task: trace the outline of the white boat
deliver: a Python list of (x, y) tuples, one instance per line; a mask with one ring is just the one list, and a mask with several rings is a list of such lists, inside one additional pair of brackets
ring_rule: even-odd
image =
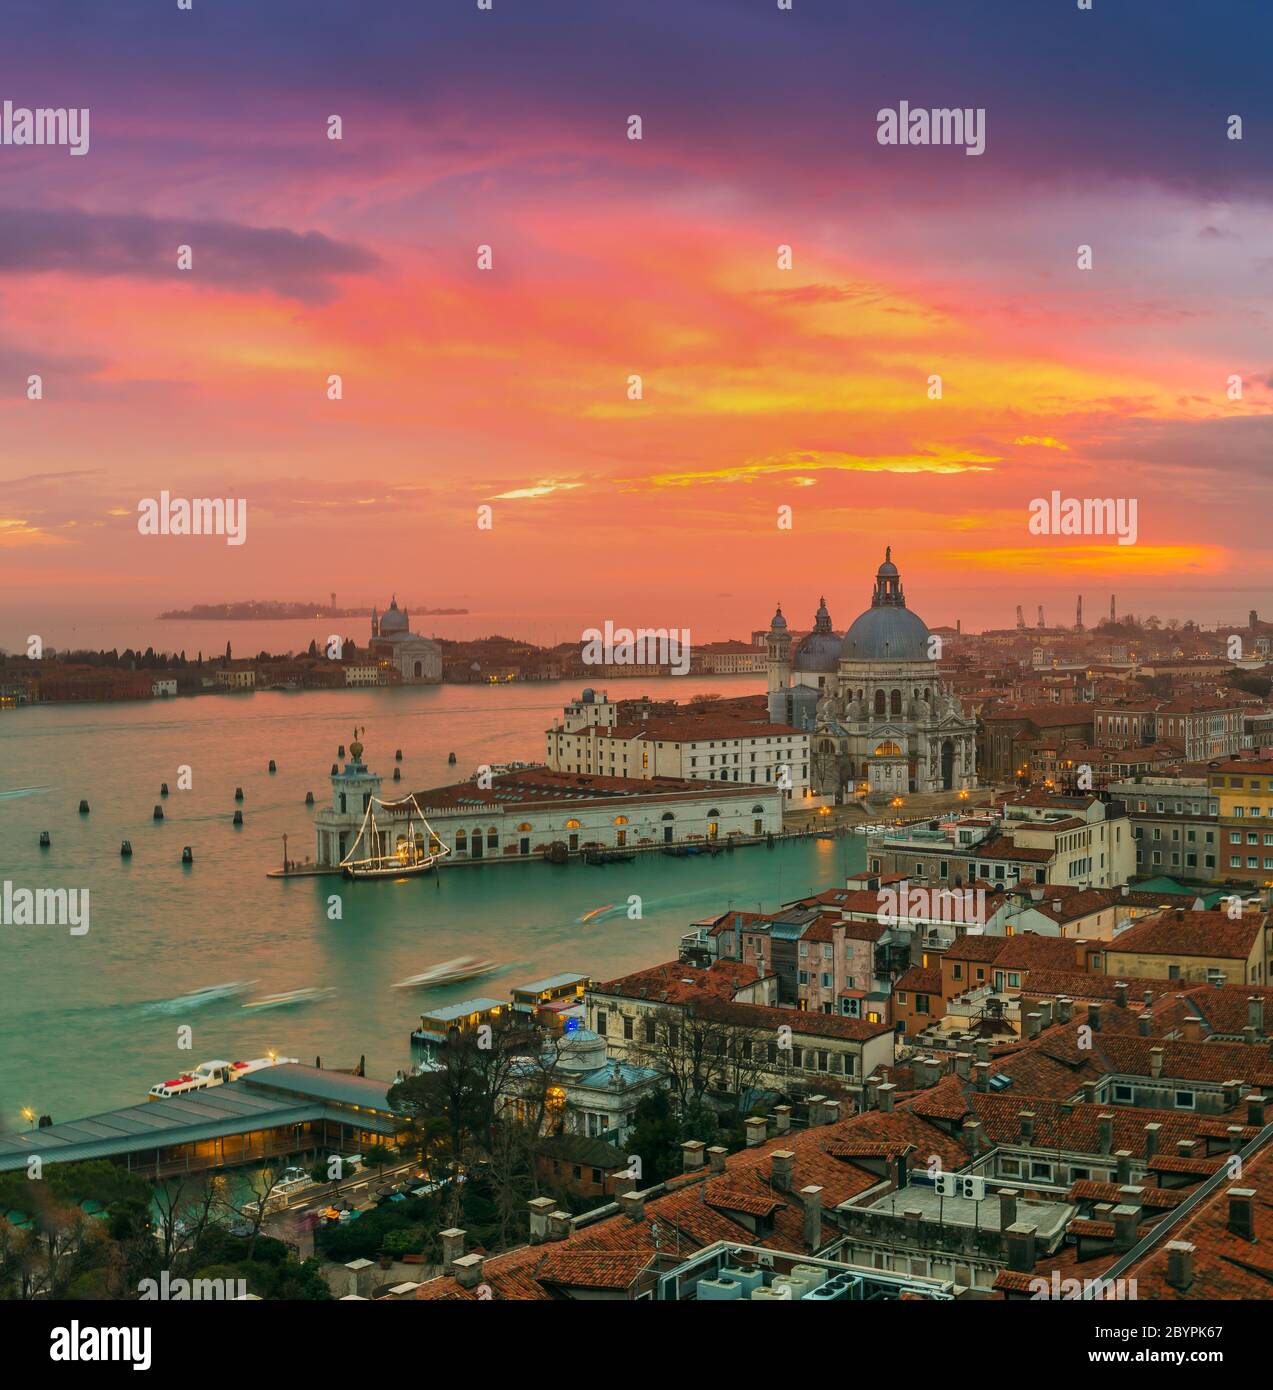
[(264, 996), (260, 999), (245, 1002), (241, 1007), (245, 1009), (261, 1010), (318, 1001), (332, 996), (337, 992), (332, 988), (308, 987)]
[(450, 850), (433, 830), (412, 794), (402, 801), (387, 803), (370, 796), (364, 819), (352, 846), (340, 865), (345, 877), (353, 879), (397, 878), (431, 872), (439, 861), (450, 854)]
[(154, 1085), (148, 1093), (148, 1100), (161, 1100), (228, 1083), (262, 1069), (289, 1062), (297, 1062), (296, 1058), (274, 1058), (269, 1057), (246, 1061), (211, 1060), (200, 1064), (189, 1072), (171, 1080)]
[(424, 972), (395, 983), (394, 988), (425, 988), (439, 986), (479, 977), (492, 973), (500, 968), (499, 963), (488, 960), (480, 960), (474, 957), (461, 957), (437, 965)]

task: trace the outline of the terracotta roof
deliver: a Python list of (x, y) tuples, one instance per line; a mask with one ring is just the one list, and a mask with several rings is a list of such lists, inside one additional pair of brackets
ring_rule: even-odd
[[(1273, 1147), (1266, 1146), (1246, 1162), (1241, 1180), (1222, 1185), (1183, 1222), (1170, 1228), (1164, 1240), (1127, 1271), (1127, 1277), (1135, 1279), (1140, 1300), (1244, 1299), (1265, 1301), (1273, 1297)], [(1170, 1252), (1166, 1248), (1167, 1240), (1192, 1244), (1194, 1277), (1189, 1289), (1179, 1290), (1166, 1282)], [(1228, 1229), (1230, 1194), (1234, 1189), (1253, 1190), (1254, 1242), (1244, 1239)]]
[(910, 991), (940, 995), (942, 988), (942, 976), (940, 968), (927, 968), (920, 966), (911, 966), (895, 983), (895, 991)]
[(759, 978), (754, 967), (733, 961), (717, 961), (705, 969), (678, 960), (669, 962), (595, 985), (592, 993), (671, 1003), (682, 1003), (710, 998), (731, 1001), (740, 990), (756, 984)]
[(1268, 920), (1268, 913), (1249, 913), (1239, 920), (1231, 920), (1226, 912), (1168, 908), (1144, 918), (1114, 937), (1109, 948), (1112, 952), (1233, 959), (1246, 961)]

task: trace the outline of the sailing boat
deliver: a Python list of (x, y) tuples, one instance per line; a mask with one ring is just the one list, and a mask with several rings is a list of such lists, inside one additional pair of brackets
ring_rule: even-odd
[(373, 796), (369, 800), (364, 819), (352, 846), (340, 866), (345, 877), (352, 879), (396, 878), (427, 873), (433, 870), (438, 861), (450, 854), (450, 850), (433, 830), (412, 794), (402, 801), (386, 803)]

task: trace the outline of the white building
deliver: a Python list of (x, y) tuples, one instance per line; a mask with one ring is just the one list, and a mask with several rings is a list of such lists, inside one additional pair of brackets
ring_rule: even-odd
[(809, 733), (791, 726), (757, 722), (707, 708), (620, 722), (616, 705), (603, 693), (586, 688), (578, 700), (565, 707), (563, 719), (547, 730), (547, 766), (557, 771), (643, 779), (668, 778), (779, 788), (787, 801), (804, 799), (809, 789)]
[(173, 679), (159, 679), (152, 682), (152, 696), (158, 698), (174, 697), (177, 693), (177, 681)]
[(332, 790), (332, 803), (315, 814), (316, 846), (316, 863), (336, 868), (353, 845), (372, 797), (379, 797), (382, 778), (370, 772), (362, 760), (363, 746), (356, 736), (349, 747), (349, 760), (331, 776)]
[(345, 686), (375, 686), (381, 683), (381, 673), (378, 664), (373, 662), (352, 664), (345, 666)]

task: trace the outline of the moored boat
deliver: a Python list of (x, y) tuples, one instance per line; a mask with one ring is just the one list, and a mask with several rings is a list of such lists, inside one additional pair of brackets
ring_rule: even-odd
[(162, 1100), (235, 1081), (262, 1069), (289, 1062), (296, 1062), (296, 1058), (279, 1058), (268, 1057), (247, 1061), (234, 1061), (214, 1060), (201, 1063), (190, 1072), (168, 1081), (154, 1085), (148, 1093), (148, 1100)]

